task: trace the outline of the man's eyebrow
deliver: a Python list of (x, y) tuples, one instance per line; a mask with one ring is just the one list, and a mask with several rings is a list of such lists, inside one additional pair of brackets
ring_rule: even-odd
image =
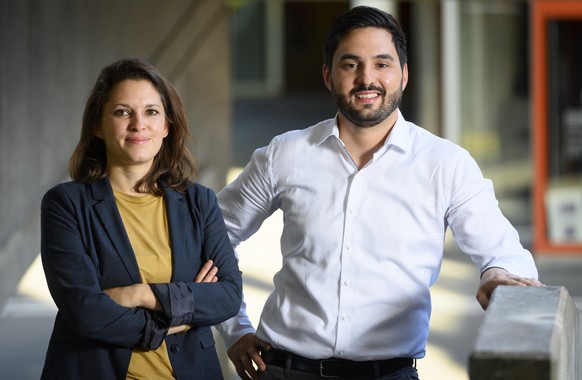
[(376, 59), (386, 59), (394, 62), (395, 61), (396, 61), (395, 57), (392, 55), (387, 53), (385, 54), (380, 54), (375, 56)]
[[(347, 60), (354, 60), (358, 61), (362, 58), (354, 54), (346, 53), (347, 54), (343, 54), (340, 58), (340, 61)], [(385, 54), (379, 54), (373, 57), (376, 59), (384, 59), (389, 60), (394, 62), (396, 61), (393, 55), (387, 53)]]
[(345, 54), (344, 54), (340, 57), (340, 61), (347, 60), (354, 60), (359, 61), (360, 59), (360, 57), (356, 55), (347, 53)]

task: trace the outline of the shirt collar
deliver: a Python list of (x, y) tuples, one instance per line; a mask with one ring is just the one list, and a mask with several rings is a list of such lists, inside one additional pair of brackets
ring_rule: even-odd
[(324, 123), (324, 127), (320, 136), (317, 140), (317, 145), (320, 145), (328, 139), (332, 137), (339, 139), (339, 129), (337, 124), (338, 114), (332, 119), (326, 120)]
[[(410, 151), (411, 142), (411, 138), (407, 127), (407, 123), (399, 109), (398, 110), (398, 116), (397, 120), (384, 144), (385, 149), (386, 148), (393, 146), (404, 152)], [(317, 145), (321, 145), (323, 142), (332, 137), (339, 139), (338, 114), (334, 118), (326, 121), (320, 137), (317, 141)]]
[(407, 123), (399, 109), (398, 110), (398, 116), (397, 120), (387, 138), (384, 144), (385, 147), (393, 146), (405, 153), (410, 151), (411, 145), (411, 137), (409, 132), (409, 128), (407, 127)]

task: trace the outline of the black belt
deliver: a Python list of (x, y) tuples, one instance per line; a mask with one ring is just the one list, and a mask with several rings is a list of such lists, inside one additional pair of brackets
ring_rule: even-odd
[(320, 360), (309, 359), (286, 351), (274, 349), (270, 351), (263, 351), (262, 356), (265, 363), (277, 367), (286, 368), (288, 358), (291, 358), (290, 369), (318, 375), (324, 378), (331, 377), (349, 377), (368, 376), (370, 377), (389, 374), (403, 368), (413, 366), (413, 358), (397, 358), (385, 360), (369, 361), (353, 361), (333, 358)]

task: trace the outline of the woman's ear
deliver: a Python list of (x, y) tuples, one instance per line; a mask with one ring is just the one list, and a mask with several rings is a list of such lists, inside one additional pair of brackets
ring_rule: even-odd
[(167, 137), (169, 133), (170, 128), (172, 123), (170, 121), (166, 121), (165, 127), (164, 130), (163, 138)]

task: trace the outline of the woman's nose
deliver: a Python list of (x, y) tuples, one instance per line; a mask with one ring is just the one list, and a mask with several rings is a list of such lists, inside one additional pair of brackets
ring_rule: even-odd
[(137, 113), (133, 113), (131, 118), (131, 122), (129, 126), (132, 130), (140, 130), (144, 128), (145, 126), (145, 118)]

